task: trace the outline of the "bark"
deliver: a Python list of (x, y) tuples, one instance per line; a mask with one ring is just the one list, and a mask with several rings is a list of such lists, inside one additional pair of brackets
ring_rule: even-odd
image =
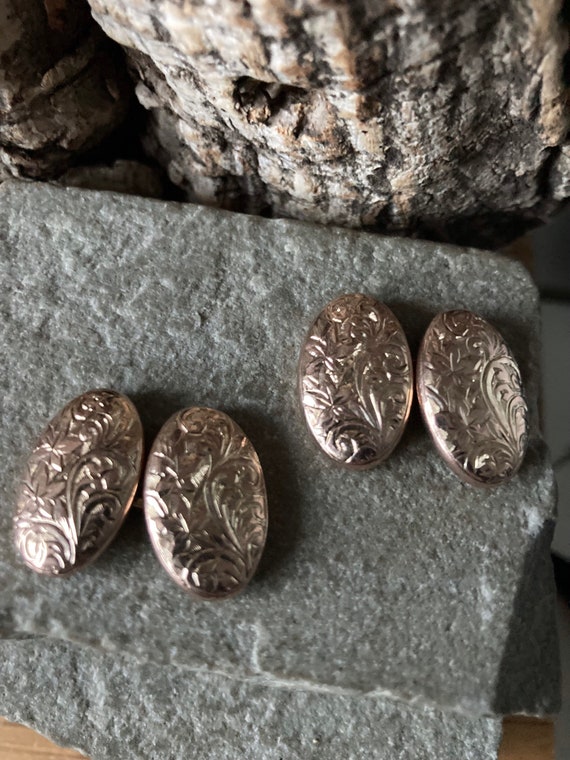
[(26, 0), (0, 0), (0, 179), (10, 176), (46, 178), (55, 176), (76, 160), (79, 155), (101, 141), (120, 123), (127, 113), (132, 86), (126, 75), (122, 52), (101, 31), (92, 19), (87, 3), (76, 0)]
[(569, 123), (564, 67), (569, 35), (559, 0), (473, 0), (467, 4), (452, 0), (209, 0), (90, 0), (95, 18), (111, 37), (127, 47), (136, 74), (138, 99), (151, 112), (146, 144), (167, 169), (171, 179), (195, 201), (239, 210), (479, 244), (497, 244), (521, 232), (522, 227), (550, 213), (568, 197), (569, 178), (566, 139)]

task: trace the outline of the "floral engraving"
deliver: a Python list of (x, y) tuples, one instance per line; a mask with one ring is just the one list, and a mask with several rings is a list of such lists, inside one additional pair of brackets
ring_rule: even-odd
[(66, 575), (93, 560), (113, 539), (132, 501), (140, 473), (143, 445), (141, 423), (135, 408), (127, 398), (116, 392), (107, 390), (94, 390), (86, 393), (70, 402), (49, 424), (40, 437), (28, 461), (19, 494), (14, 522), (15, 543), (26, 564), (38, 573), (50, 575)]
[(379, 463), (389, 455), (399, 441), (409, 414), (413, 388), (411, 355), (402, 327), (389, 309), (368, 296), (360, 294), (348, 294), (331, 301), (317, 317), (302, 348), (299, 367), (300, 394), (307, 423), (311, 432), (323, 450), (338, 463), (353, 467), (369, 467)]
[(421, 349), (418, 370), (418, 392), (424, 416), (437, 445), (447, 462), (458, 475), (471, 484), (492, 486), (502, 483), (511, 478), (521, 465), (526, 450), (528, 435), (528, 410), (523, 394), (520, 370), (501, 336), (487, 321), (468, 311), (456, 310), (437, 315), (427, 330)]
[(266, 493), (261, 465), (252, 444), (233, 420), (224, 413), (207, 408), (193, 407), (175, 414), (164, 426), (155, 441), (147, 466), (144, 494), (146, 520), (152, 543), (163, 566), (176, 582), (195, 596), (204, 599), (225, 598), (241, 591), (253, 576), (265, 544), (268, 522)]

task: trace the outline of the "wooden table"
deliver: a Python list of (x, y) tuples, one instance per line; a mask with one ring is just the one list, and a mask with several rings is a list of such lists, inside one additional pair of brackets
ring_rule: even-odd
[[(554, 760), (554, 730), (552, 722), (519, 717), (511, 717), (504, 720), (504, 733), (498, 760)], [(85, 760), (84, 756), (71, 750), (59, 748), (30, 729), (6, 721), (0, 717), (0, 760)]]

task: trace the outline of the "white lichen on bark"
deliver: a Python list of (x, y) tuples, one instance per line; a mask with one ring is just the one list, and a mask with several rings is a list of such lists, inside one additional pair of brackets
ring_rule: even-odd
[(569, 38), (558, 0), (474, 0), (469, 4), (423, 0), (400, 2), (364, 0), (183, 0), (90, 0), (94, 15), (108, 35), (129, 49), (140, 102), (151, 112), (146, 144), (192, 200), (217, 206), (343, 225), (478, 242), (498, 242), (555, 207), (557, 190), (549, 185), (568, 132), (568, 103), (562, 68)]

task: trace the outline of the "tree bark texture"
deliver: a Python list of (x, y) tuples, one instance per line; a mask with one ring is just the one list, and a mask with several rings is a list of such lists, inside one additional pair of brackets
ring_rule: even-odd
[(89, 6), (82, 0), (0, 0), (0, 177), (15, 176), (48, 178), (59, 174), (83, 152), (97, 144), (119, 124), (127, 113), (132, 86), (126, 75), (122, 51), (106, 37), (91, 18)]
[(151, 114), (145, 144), (167, 169), (171, 179), (195, 201), (238, 210), (478, 244), (498, 244), (521, 233), (523, 228), (553, 212), (570, 194), (570, 171), (567, 139), (569, 116), (564, 67), (568, 46), (567, 10), (556, 0), (307, 0), (89, 0), (95, 17), (107, 34), (130, 50), (129, 56), (136, 73), (138, 98)]

